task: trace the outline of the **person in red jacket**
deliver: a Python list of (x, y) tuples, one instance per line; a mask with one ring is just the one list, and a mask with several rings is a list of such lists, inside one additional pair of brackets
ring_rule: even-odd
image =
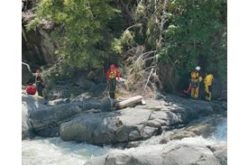
[(29, 83), (26, 88), (27, 89), (25, 89), (27, 94), (31, 95), (35, 95), (35, 94), (37, 90), (35, 86), (31, 83)]
[(115, 64), (111, 64), (109, 69), (108, 69), (106, 74), (106, 78), (108, 81), (109, 90), (109, 94), (110, 98), (115, 99), (116, 82), (117, 79), (119, 82), (120, 78), (120, 72), (118, 68)]

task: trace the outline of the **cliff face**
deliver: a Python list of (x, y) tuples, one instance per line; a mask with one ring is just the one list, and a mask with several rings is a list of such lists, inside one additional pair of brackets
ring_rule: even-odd
[(26, 26), (33, 18), (34, 20), (34, 8), (37, 4), (38, 1), (34, 0), (22, 0), (22, 61), (30, 64), (31, 68), (36, 67), (43, 65), (50, 64), (54, 64), (56, 60), (55, 56), (54, 55), (55, 47), (55, 43), (50, 39), (49, 34), (52, 30), (54, 28), (54, 24), (53, 22), (43, 21), (42, 25), (33, 30), (27, 31)]

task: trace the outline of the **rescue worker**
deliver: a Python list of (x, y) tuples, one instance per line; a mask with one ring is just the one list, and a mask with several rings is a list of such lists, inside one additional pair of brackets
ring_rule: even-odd
[(214, 74), (206, 73), (206, 75), (204, 79), (205, 94), (205, 99), (209, 101), (211, 101), (212, 95), (212, 87), (213, 79), (214, 79), (213, 75)]
[(38, 94), (38, 95), (43, 97), (43, 90), (45, 87), (43, 79), (41, 77), (41, 70), (39, 69), (37, 69), (35, 75), (35, 82)]
[(200, 82), (202, 81), (202, 77), (200, 75), (200, 68), (201, 70), (200, 66), (196, 66), (194, 70), (191, 73), (191, 77), (190, 84), (187, 90), (183, 91), (186, 93), (192, 92), (191, 93), (191, 98), (196, 99), (198, 99), (199, 95), (199, 90)]
[(25, 90), (26, 90), (26, 93), (30, 95), (35, 95), (36, 91), (37, 91), (36, 87), (32, 84), (34, 83), (29, 82)]
[(108, 81), (109, 90), (109, 94), (110, 98), (115, 99), (116, 82), (117, 79), (119, 82), (120, 78), (120, 72), (118, 68), (117, 68), (115, 64), (111, 64), (109, 69), (108, 69), (106, 74), (106, 78)]

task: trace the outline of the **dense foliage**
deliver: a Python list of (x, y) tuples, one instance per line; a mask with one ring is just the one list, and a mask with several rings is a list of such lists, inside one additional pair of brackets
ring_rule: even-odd
[(44, 21), (53, 21), (57, 25), (55, 29), (51, 34), (51, 36), (58, 46), (57, 47), (58, 49), (54, 52), (64, 59), (64, 61), (71, 65), (75, 67), (84, 67), (94, 66), (96, 67), (102, 65), (103, 60), (109, 56), (111, 52), (109, 50), (111, 40), (113, 36), (111, 29), (107, 25), (111, 20), (119, 11), (111, 6), (111, 0), (45, 0), (41, 0), (38, 4), (36, 8), (36, 18), (29, 23), (27, 27), (29, 30), (37, 26)]
[(209, 72), (214, 73), (214, 76), (222, 80), (226, 80), (227, 63), (227, 38), (226, 17), (227, 19), (226, 10), (226, 0), (172, 0), (167, 3), (166, 9), (167, 21), (168, 21), (167, 26), (164, 31), (164, 35), (165, 41), (160, 52), (163, 63), (169, 63), (171, 66), (176, 68), (177, 74), (181, 76), (193, 69), (197, 65), (201, 66), (203, 72)]
[[(163, 74), (159, 76), (163, 81), (165, 87), (169, 85), (165, 81), (170, 81), (174, 86), (169, 88), (177, 88), (180, 80), (179, 78), (188, 73), (197, 65), (201, 66), (203, 72), (207, 71), (211, 72), (225, 83), (227, 67), (227, 31), (226, 22), (227, 16), (226, 11), (227, 4), (226, 0), (164, 0), (166, 1), (156, 0), (53, 0), (40, 0), (35, 10), (36, 15), (34, 19), (27, 25), (27, 29), (32, 29), (38, 26), (43, 20), (54, 21), (56, 25), (55, 29), (50, 33), (52, 38), (57, 45), (57, 49), (54, 54), (62, 58), (64, 62), (70, 64), (70, 67), (82, 67), (80, 68), (100, 67), (110, 59), (116, 56), (126, 68), (131, 68), (127, 74), (134, 72), (142, 72), (143, 76), (146, 80), (152, 67), (155, 71), (159, 68)], [(134, 76), (136, 82), (141, 75)], [(147, 81), (142, 81), (143, 85)]]

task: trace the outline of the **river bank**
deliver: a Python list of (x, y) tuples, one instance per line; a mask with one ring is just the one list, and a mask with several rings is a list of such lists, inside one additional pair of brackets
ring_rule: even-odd
[[(226, 164), (226, 126), (226, 119), (216, 125), (216, 130), (211, 133), (209, 137), (205, 138), (201, 136), (191, 137), (184, 138), (180, 140), (172, 140), (166, 144), (159, 144), (164, 137), (166, 135), (164, 134), (157, 136), (152, 137), (152, 138), (141, 143), (139, 147), (134, 147), (123, 149), (109, 146), (109, 145), (102, 147), (97, 146), (84, 143), (70, 142), (66, 142), (57, 137), (53, 138), (47, 138), (37, 137), (33, 139), (27, 139), (22, 141), (22, 165), (34, 165), (38, 164), (43, 165), (56, 164), (65, 165), (69, 164), (82, 165), (89, 161), (89, 164), (93, 162), (98, 158), (105, 155), (109, 155), (115, 153), (130, 155), (134, 153), (140, 153), (140, 154), (145, 152), (156, 153), (156, 152), (152, 150), (158, 150), (169, 146), (178, 145), (184, 145), (199, 147), (203, 148), (213, 146), (221, 146), (222, 149), (219, 149), (219, 152), (223, 154), (220, 158), (223, 159), (221, 164)], [(173, 131), (165, 133), (170, 135)]]
[[(103, 164), (160, 164), (187, 164), (199, 162), (200, 159), (203, 164), (211, 162), (213, 164), (226, 164), (226, 110), (225, 103), (215, 102), (209, 102), (187, 99), (172, 95), (161, 96), (154, 99), (146, 99), (146, 105), (138, 105), (120, 110), (112, 110), (101, 106), (103, 102), (99, 100), (94, 101), (88, 98), (66, 99), (67, 98), (48, 102), (39, 97), (27, 96), (24, 93), (23, 98), (23, 136), (23, 164), (31, 165), (40, 162), (39, 164), (67, 164), (71, 162), (78, 164), (100, 165)], [(194, 157), (185, 162), (183, 160), (187, 157), (187, 153), (193, 153)], [(155, 157), (149, 156), (153, 152)], [(199, 158), (204, 157), (204, 162)], [(180, 155), (181, 160), (176, 158)], [(168, 154), (172, 151), (173, 154)]]

